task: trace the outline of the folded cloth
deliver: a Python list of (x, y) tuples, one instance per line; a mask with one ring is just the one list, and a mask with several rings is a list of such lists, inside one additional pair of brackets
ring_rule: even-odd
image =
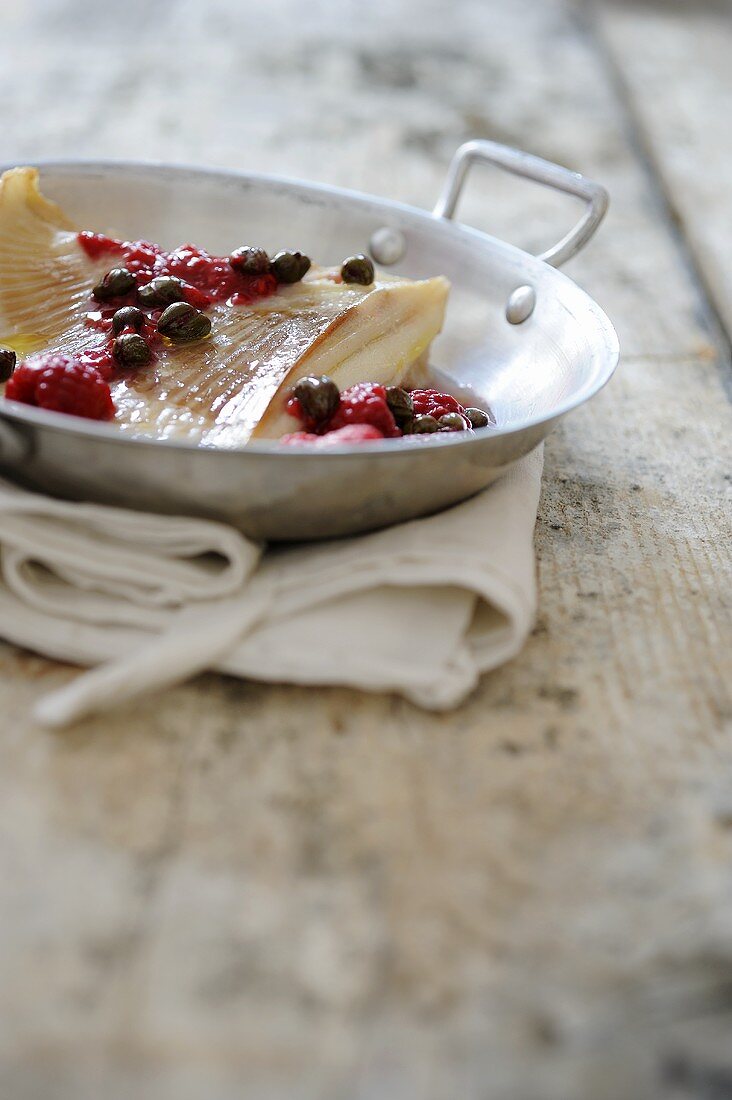
[(160, 516), (91, 504), (63, 502), (0, 481), (0, 636), (49, 657), (94, 667), (38, 702), (35, 717), (43, 725), (58, 726), (212, 667), (245, 678), (302, 684), (347, 685), (371, 691), (396, 691), (428, 710), (457, 706), (476, 685), (480, 673), (506, 662), (520, 650), (530, 630), (536, 606), (533, 535), (541, 478), (542, 452), (540, 447), (478, 496), (439, 514), (355, 538), (266, 551), (226, 525), (200, 519)]

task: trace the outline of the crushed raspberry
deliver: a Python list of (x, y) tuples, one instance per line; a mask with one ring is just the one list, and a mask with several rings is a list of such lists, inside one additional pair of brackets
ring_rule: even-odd
[[(273, 274), (246, 275), (234, 270), (226, 257), (215, 256), (190, 243), (184, 244), (169, 252), (152, 242), (142, 240), (125, 242), (99, 234), (82, 232), (77, 235), (80, 245), (91, 259), (96, 260), (106, 255), (118, 257), (117, 264), (122, 263), (135, 276), (138, 289), (156, 276), (169, 275), (177, 277), (184, 283), (186, 301), (197, 309), (206, 310), (215, 302), (229, 300), (234, 305), (246, 305), (276, 292), (279, 283)], [(134, 290), (131, 295), (119, 299), (115, 305), (134, 304), (135, 296)]]
[(183, 292), (187, 303), (197, 309), (205, 311), (212, 305), (213, 301), (212, 296), (188, 284), (184, 284)]
[(76, 356), (77, 361), (85, 366), (95, 368), (103, 380), (108, 382), (113, 376), (115, 369), (115, 364), (113, 358), (109, 349), (105, 346), (79, 352)]
[(385, 387), (375, 383), (359, 383), (343, 391), (339, 407), (326, 427), (326, 432), (330, 433), (351, 425), (370, 425), (379, 430), (384, 437), (396, 437), (402, 434), (395, 421), (392, 413), (387, 404)]
[[(338, 407), (330, 419), (324, 423), (315, 421), (306, 415), (301, 401), (292, 393), (286, 404), (286, 411), (301, 424), (303, 430), (285, 435), (281, 441), (286, 444), (311, 443), (326, 447), (340, 443), (356, 443), (377, 438), (412, 437), (412, 427), (416, 433), (419, 425), (413, 423), (410, 415), (405, 417), (401, 427), (396, 423), (388, 401), (385, 387), (372, 381), (357, 384), (341, 392)], [(438, 426), (440, 432), (455, 431), (472, 432), (473, 418), (467, 416), (465, 409), (453, 396), (436, 390), (423, 388), (410, 391), (415, 416), (428, 415), (437, 419), (447, 416), (449, 421)], [(477, 417), (479, 428), (490, 422), (490, 414), (477, 409), (471, 409), (471, 414)], [(392, 392), (390, 396), (393, 404), (397, 399), (399, 395)], [(414, 438), (425, 439), (429, 437), (419, 433)]]
[(431, 415), (437, 419), (446, 414), (452, 412), (464, 414), (465, 409), (453, 396), (431, 389), (413, 389), (411, 394), (415, 415)]
[[(316, 423), (307, 417), (298, 398), (291, 396), (286, 403), (286, 411), (289, 415), (298, 420), (303, 424), (308, 433), (313, 433)], [(297, 435), (302, 433), (293, 433)]]
[(351, 424), (321, 436), (308, 432), (301, 432), (291, 433), (282, 437), (279, 442), (286, 445), (297, 445), (305, 443), (311, 443), (321, 447), (337, 446), (383, 439), (384, 435), (379, 429), (370, 424)]
[(54, 353), (20, 364), (17, 368), (6, 389), (6, 397), (46, 409), (98, 420), (113, 418), (115, 410), (109, 386), (97, 368), (67, 355)]
[(138, 286), (148, 281), (156, 275), (172, 273), (163, 270), (164, 260), (163, 250), (156, 244), (146, 241), (124, 242), (119, 241), (119, 245), (124, 254), (126, 268), (138, 277)]
[(299, 421), (307, 433), (323, 434), (324, 431), (331, 430), (329, 425), (324, 426), (314, 419), (308, 416), (303, 409), (301, 403), (298, 398), (291, 396), (286, 404), (286, 412), (291, 416)]
[(122, 250), (122, 243), (103, 234), (99, 234), (88, 231), (83, 231), (78, 234), (78, 239), (80, 244), (91, 260), (98, 260), (101, 256), (121, 252)]
[(261, 276), (250, 277), (250, 286), (245, 290), (239, 291), (232, 296), (231, 300), (231, 304), (236, 305), (246, 305), (258, 299), (269, 296), (277, 291), (279, 285), (274, 275), (270, 274), (259, 275)]

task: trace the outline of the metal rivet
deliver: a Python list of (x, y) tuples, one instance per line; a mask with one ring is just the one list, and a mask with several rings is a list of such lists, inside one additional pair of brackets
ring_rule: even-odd
[(523, 285), (514, 290), (509, 297), (506, 309), (506, 317), (509, 323), (516, 325), (520, 324), (527, 320), (533, 312), (536, 304), (536, 293), (533, 287), (527, 285)]
[(389, 266), (399, 262), (404, 256), (406, 249), (406, 241), (403, 234), (397, 229), (386, 227), (381, 227), (372, 234), (369, 244), (369, 251), (378, 264)]

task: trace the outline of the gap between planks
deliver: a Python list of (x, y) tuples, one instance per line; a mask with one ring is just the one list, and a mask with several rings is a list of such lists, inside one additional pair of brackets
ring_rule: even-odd
[(602, 26), (598, 0), (586, 0), (575, 12), (577, 26), (594, 47), (610, 88), (614, 93), (624, 122), (628, 143), (646, 177), (659, 214), (677, 250), (681, 262), (701, 299), (705, 321), (708, 326), (710, 337), (717, 346), (720, 375), (726, 396), (732, 403), (732, 337), (716, 304), (710, 284), (694, 245), (684, 228), (683, 216), (674, 199), (672, 188), (667, 182), (647, 135), (643, 121), (636, 107), (634, 95), (626, 78), (621, 63)]

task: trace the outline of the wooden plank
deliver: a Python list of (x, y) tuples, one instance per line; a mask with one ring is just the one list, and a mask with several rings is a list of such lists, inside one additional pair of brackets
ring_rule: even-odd
[(732, 141), (729, 111), (732, 95), (729, 62), (732, 51), (732, 11), (727, 3), (680, 0), (666, 4), (611, 3), (601, 0), (600, 25), (630, 102), (641, 139), (660, 177), (672, 211), (729, 335), (732, 331), (732, 260), (728, 243), (732, 237), (732, 205), (729, 200), (729, 170), (732, 159)]
[[(110, 39), (102, 20), (84, 10), (85, 63), (69, 74), (66, 58), (79, 48), (80, 0), (60, 17), (49, 0), (35, 0), (9, 24), (0, 90), (6, 106), (0, 153), (6, 159), (75, 155), (158, 158), (300, 175), (431, 206), (441, 188), (448, 160), (461, 140), (481, 135), (526, 148), (604, 181), (614, 200), (602, 237), (568, 269), (614, 317), (626, 354), (704, 354), (709, 348), (708, 327), (662, 219), (654, 216), (654, 194), (628, 146), (624, 115), (598, 66), (598, 58), (562, 0), (531, 0), (522, 16), (510, 5), (472, 0), (454, 6), (448, 29), (434, 1), (415, 20), (416, 0), (401, 0), (370, 14), (350, 0), (336, 22), (326, 0), (309, 4), (306, 29), (295, 19), (296, 0), (278, 0), (271, 25), (244, 10), (233, 14), (224, 0), (202, 6), (191, 0), (180, 0), (173, 20), (166, 5), (133, 0), (128, 10), (137, 30), (133, 41)], [(537, 250), (556, 239), (579, 213), (574, 201), (487, 171), (479, 175), (462, 209), (463, 217)], [(43, 72), (44, 80), (28, 89), (27, 72)], [(74, 109), (55, 90), (70, 88)], [(664, 295), (658, 294), (657, 271), (664, 270)], [(41, 37), (33, 32), (38, 21), (50, 29)], [(190, 42), (196, 42), (196, 65), (190, 65)]]
[[(685, 263), (594, 43), (561, 0), (468, 0), (454, 7), (404, 0), (366, 9), (354, 3), (309, 5), (306, 27), (296, 0), (270, 4), (271, 21), (244, 5), (128, 2), (123, 33), (111, 35), (108, 11), (34, 1), (7, 20), (0, 90), (7, 105), (1, 142), (5, 157), (101, 154), (209, 162), (308, 175), (429, 205), (456, 142), (475, 133), (528, 147), (607, 181), (616, 201), (603, 234), (570, 270), (612, 312), (627, 353), (616, 381), (550, 439), (538, 532), (542, 618), (521, 658), (484, 679), (477, 694), (454, 715), (428, 715), (392, 697), (247, 685), (211, 675), (60, 735), (34, 730), (27, 717), (34, 696), (73, 672), (5, 647), (0, 660), (0, 917), (0, 1095), (69, 1100), (91, 1097), (226, 1100), (242, 1094), (278, 1099), (480, 1096), (490, 1100), (602, 1100), (651, 1095), (670, 1052), (656, 1002), (671, 1016), (688, 1012), (690, 999), (713, 1015), (718, 984), (730, 970), (725, 939), (732, 810), (724, 783), (732, 718), (726, 512), (731, 483), (723, 452), (732, 424), (723, 386), (727, 363), (697, 284)], [(541, 191), (485, 175), (466, 198), (465, 216), (540, 246), (560, 207)], [(84, 35), (83, 65), (67, 65)]]

